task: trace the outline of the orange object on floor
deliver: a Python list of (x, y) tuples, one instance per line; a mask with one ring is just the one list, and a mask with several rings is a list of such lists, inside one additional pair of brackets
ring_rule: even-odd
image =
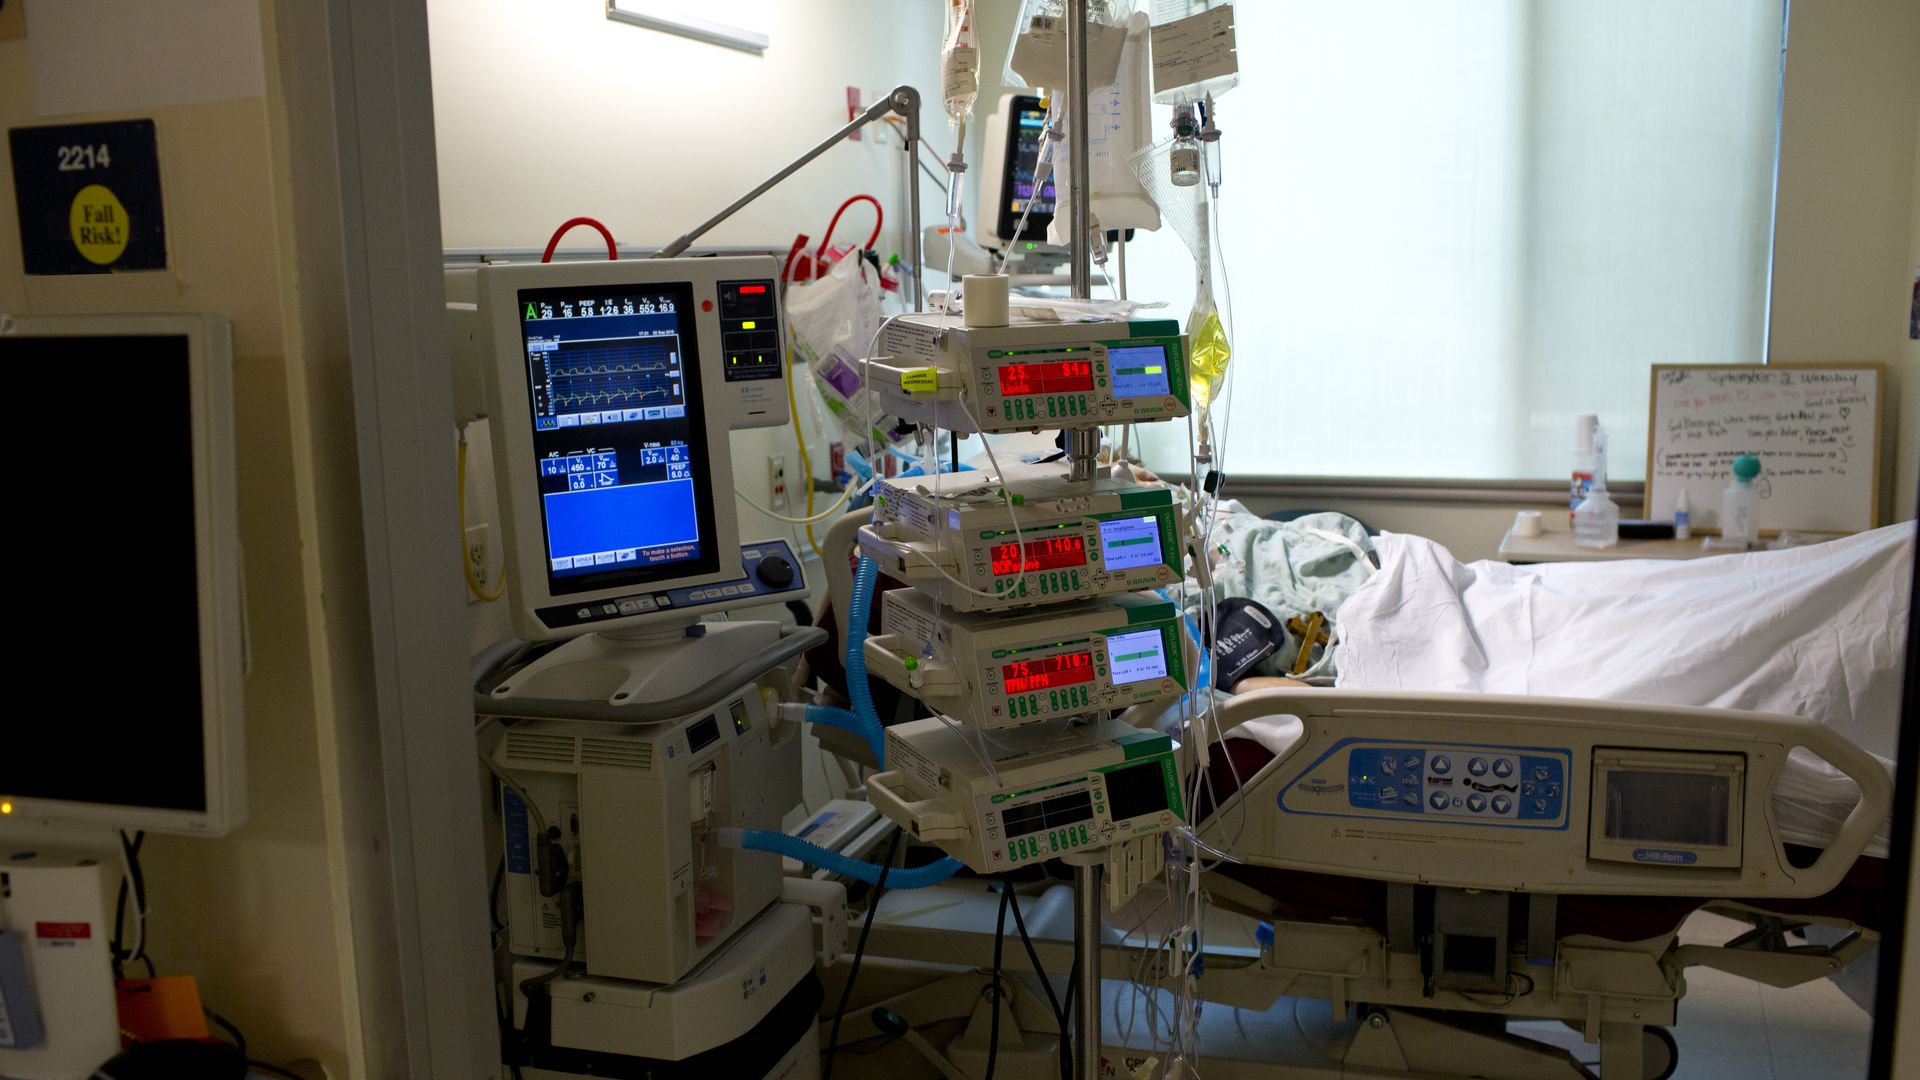
[(150, 979), (122, 979), (117, 981), (118, 1017), (123, 1038), (143, 1043), (163, 1040), (206, 1039), (210, 1037), (196, 981), (192, 976), (170, 976)]

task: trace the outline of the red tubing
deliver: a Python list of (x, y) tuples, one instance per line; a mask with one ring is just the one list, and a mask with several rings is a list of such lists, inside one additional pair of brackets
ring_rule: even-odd
[(554, 232), (547, 245), (540, 261), (544, 263), (549, 263), (562, 237), (575, 227), (583, 225), (592, 227), (600, 233), (606, 242), (609, 260), (617, 260), (617, 251), (615, 241), (609, 230), (600, 222), (594, 218), (581, 216), (570, 219), (564, 223)]

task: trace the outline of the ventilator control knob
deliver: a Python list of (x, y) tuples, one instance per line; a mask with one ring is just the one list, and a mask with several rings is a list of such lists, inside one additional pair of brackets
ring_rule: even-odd
[(776, 589), (784, 589), (794, 582), (794, 567), (785, 557), (772, 555), (760, 560), (755, 575), (764, 583)]

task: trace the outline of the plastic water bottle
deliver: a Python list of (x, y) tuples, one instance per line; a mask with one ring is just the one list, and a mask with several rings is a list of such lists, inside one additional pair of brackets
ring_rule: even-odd
[(1573, 467), (1571, 475), (1569, 511), (1571, 521), (1579, 506), (1586, 498), (1595, 476), (1599, 429), (1598, 416), (1591, 414), (1584, 414), (1576, 417), (1576, 429)]
[(1735, 459), (1732, 466), (1732, 481), (1723, 494), (1720, 528), (1722, 541), (1729, 544), (1751, 547), (1755, 538), (1754, 515), (1756, 493), (1753, 482), (1762, 469), (1759, 459), (1752, 454), (1743, 454)]
[(1683, 488), (1677, 496), (1674, 512), (1674, 538), (1678, 540), (1686, 540), (1691, 538), (1690, 522), (1691, 508), (1688, 492)]
[(1573, 534), (1576, 546), (1594, 549), (1610, 548), (1618, 543), (1620, 512), (1619, 507), (1610, 499), (1603, 471), (1596, 474), (1586, 497), (1574, 511)]

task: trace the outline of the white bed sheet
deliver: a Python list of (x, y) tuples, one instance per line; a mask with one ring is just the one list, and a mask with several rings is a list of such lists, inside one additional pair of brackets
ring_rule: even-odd
[[(1680, 561), (1597, 562), (1515, 566), (1494, 562), (1460, 563), (1441, 545), (1417, 536), (1385, 533), (1374, 541), (1382, 566), (1342, 607), (1338, 687), (1361, 689), (1522, 694), (1719, 707), (1811, 717), (1888, 764), (1897, 742), (1916, 526), (1910, 522), (1818, 545)], [(1776, 822), (1785, 840), (1814, 846), (1830, 843), (1859, 794), (1853, 782), (1814, 755), (1796, 752), (1776, 788)], [(1298, 737), (1299, 724), (1278, 717), (1240, 730), (1279, 753)], [(1888, 832), (1883, 825), (1866, 854), (1885, 857)]]

